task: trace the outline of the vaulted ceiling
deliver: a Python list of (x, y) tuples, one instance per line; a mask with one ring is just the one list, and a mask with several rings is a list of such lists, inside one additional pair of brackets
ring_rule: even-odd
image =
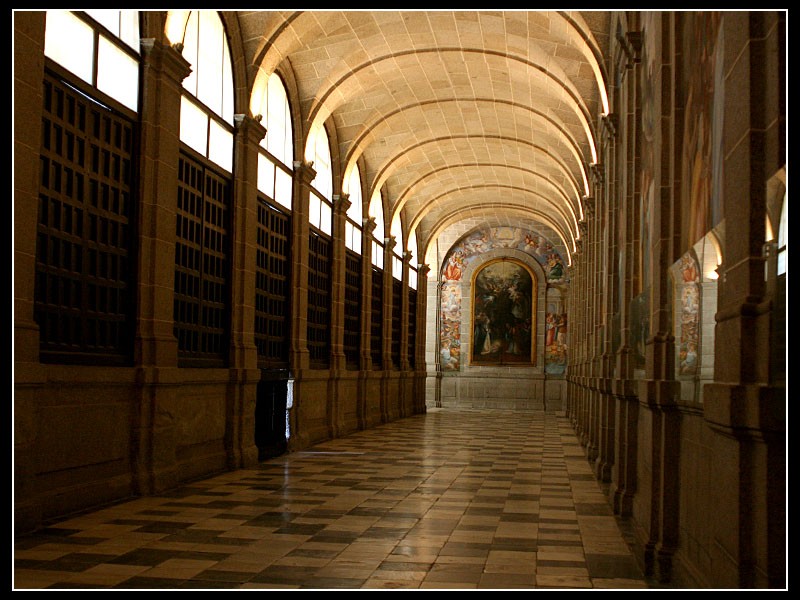
[(343, 169), (359, 161), (370, 198), (373, 191), (381, 188), (391, 213), (384, 215), (387, 222), (398, 213), (424, 249), (452, 224), (476, 218), (495, 225), (534, 223), (554, 237), (552, 241), (567, 260), (574, 248), (583, 211), (583, 198), (590, 194), (589, 166), (597, 160), (597, 117), (607, 111), (605, 58), (610, 16), (607, 12), (439, 11), (238, 11), (248, 64), (260, 77), (289, 66), (296, 80), (305, 132), (316, 122), (333, 119)]

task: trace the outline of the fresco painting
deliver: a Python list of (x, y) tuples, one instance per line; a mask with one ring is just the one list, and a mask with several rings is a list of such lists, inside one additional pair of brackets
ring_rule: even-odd
[(699, 271), (696, 261), (687, 253), (682, 257), (679, 269), (681, 274), (681, 279), (679, 283), (680, 303), (679, 309), (680, 313), (679, 321), (680, 325), (679, 340), (679, 375), (696, 375), (698, 367), (699, 330), (700, 315), (699, 310), (700, 304)]
[(720, 23), (721, 17), (719, 12), (688, 13), (684, 49), (689, 63), (696, 66), (690, 70), (684, 83), (688, 93), (684, 114), (683, 177), (684, 186), (682, 192), (684, 211), (688, 221), (683, 227), (684, 247), (690, 247), (721, 221), (722, 216), (719, 179), (721, 160), (721, 120), (723, 97), (721, 85), (722, 77), (719, 53), (722, 49)]
[[(441, 295), (439, 337), (439, 348), (442, 371), (459, 371), (461, 366), (461, 356), (460, 329), (462, 321), (461, 308), (461, 289), (463, 274), (475, 259), (489, 251), (497, 249), (512, 249), (524, 252), (536, 259), (544, 271), (548, 285), (556, 284), (567, 285), (569, 280), (565, 264), (561, 255), (549, 240), (538, 232), (512, 227), (497, 227), (477, 230), (467, 235), (453, 246), (444, 259), (441, 274)], [(566, 357), (557, 359), (566, 365)], [(535, 340), (535, 327), (530, 337)], [(552, 368), (558, 371), (560, 367), (555, 366)]]
[(471, 363), (476, 364), (534, 364), (533, 332), (535, 328), (534, 294), (535, 278), (523, 264), (508, 260), (500, 260), (486, 265), (476, 274), (473, 286), (473, 334)]

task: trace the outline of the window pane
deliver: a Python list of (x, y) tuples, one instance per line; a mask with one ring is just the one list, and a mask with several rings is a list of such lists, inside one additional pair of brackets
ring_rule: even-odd
[(382, 239), (385, 234), (385, 229), (383, 217), (383, 210), (380, 193), (375, 193), (371, 200), (369, 208), (369, 216), (375, 219), (376, 225), (374, 232), (375, 236)]
[(200, 108), (184, 96), (182, 96), (181, 101), (180, 128), (180, 140), (198, 152), (203, 156), (207, 156), (207, 139), (208, 117)]
[(193, 66), (198, 70), (197, 91), (196, 97), (217, 114), (222, 116), (222, 87), (223, 37), (221, 33), (221, 24), (215, 11), (200, 11), (198, 56), (197, 61)]
[(222, 108), (219, 114), (226, 123), (232, 124), (234, 116), (233, 85), (233, 79), (231, 63), (228, 44), (223, 30), (222, 35), (222, 44), (223, 48), (221, 80), (222, 96)]
[(287, 166), (291, 167), (293, 156), (290, 113), (284, 86), (280, 78), (276, 73), (272, 73), (268, 81), (267, 98), (267, 135), (263, 143), (267, 150)]
[(213, 120), (210, 120), (209, 158), (217, 164), (230, 172), (232, 171), (233, 143), (233, 134), (217, 122)]
[(137, 10), (122, 10), (120, 13), (120, 28), (119, 35), (120, 39), (136, 51), (140, 52), (139, 14)]
[(104, 37), (99, 36), (97, 88), (120, 102), (135, 112), (138, 108), (138, 81), (139, 77), (138, 62), (132, 58)]
[(332, 231), (332, 210), (330, 205), (323, 201), (320, 201), (320, 229), (326, 234), (330, 235)]
[(349, 180), (348, 191), (351, 205), (347, 212), (348, 217), (358, 224), (362, 224), (363, 215), (361, 186), (360, 171), (357, 165), (352, 170)]
[(417, 288), (417, 271), (412, 269), (409, 269), (409, 287), (412, 289), (416, 290)]
[(119, 36), (119, 10), (99, 9), (89, 9), (84, 12), (91, 17), (111, 32), (118, 36)]
[(138, 53), (140, 40), (139, 31), (139, 18), (138, 11), (134, 10), (125, 10), (89, 9), (84, 12), (90, 16)]
[(271, 198), (275, 198), (275, 168), (273, 163), (264, 155), (259, 153), (258, 158), (258, 181), (257, 186), (260, 191)]
[(396, 256), (392, 256), (392, 274), (394, 278), (398, 280), (402, 280), (403, 262)]
[(279, 203), (287, 208), (292, 209), (292, 176), (280, 168), (276, 168), (275, 183), (275, 195), (274, 199)]
[(197, 89), (198, 36), (198, 11), (190, 11), (183, 39), (183, 44), (182, 57), (192, 65), (192, 69), (188, 76), (183, 80), (183, 87), (198, 98)]
[(93, 84), (92, 78), (94, 38), (92, 28), (67, 11), (53, 10), (55, 11), (47, 11), (45, 39), (45, 55), (52, 59), (89, 84)]
[(309, 223), (315, 226), (315, 227), (320, 228), (320, 200), (314, 193), (310, 194), (309, 209)]
[(372, 264), (382, 269), (383, 269), (384, 265), (383, 247), (376, 242), (374, 240), (372, 243)]

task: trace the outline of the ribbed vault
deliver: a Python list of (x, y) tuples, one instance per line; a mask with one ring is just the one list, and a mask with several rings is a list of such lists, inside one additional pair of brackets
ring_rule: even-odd
[(443, 232), (463, 221), (481, 219), (487, 223), (532, 223), (549, 232), (568, 263), (578, 237), (584, 197), (591, 194), (588, 172), (596, 158), (598, 117), (607, 111), (605, 63), (601, 50), (606, 46), (608, 12), (448, 11), (237, 11), (255, 92), (274, 70), (290, 68), (294, 75), (305, 136), (314, 123), (325, 121), (335, 127), (342, 182), (358, 160), (369, 199), (379, 189), (386, 201), (386, 224), (400, 217), (407, 233), (413, 229), (420, 245), (418, 256), (421, 260)]

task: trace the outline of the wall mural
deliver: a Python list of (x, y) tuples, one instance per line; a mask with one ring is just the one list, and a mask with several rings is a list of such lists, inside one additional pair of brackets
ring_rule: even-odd
[[(443, 262), (441, 277), (441, 295), (439, 337), (440, 362), (442, 371), (459, 371), (461, 366), (461, 350), (460, 329), (462, 321), (462, 292), (461, 287), (463, 273), (477, 257), (489, 251), (497, 249), (513, 249), (525, 252), (537, 260), (544, 270), (548, 284), (567, 285), (569, 281), (563, 258), (546, 237), (536, 232), (513, 227), (497, 227), (477, 230), (467, 235), (454, 245), (447, 254)], [(535, 327), (531, 333), (531, 339), (535, 340)], [(566, 365), (566, 359), (557, 358)], [(534, 298), (536, 292), (533, 287)]]
[(679, 375), (696, 375), (698, 366), (699, 328), (700, 318), (699, 310), (700, 304), (699, 271), (697, 263), (688, 252), (681, 258), (679, 269), (681, 280), (678, 285), (680, 297), (679, 318), (680, 329), (679, 336)]
[[(630, 323), (628, 344), (631, 349), (634, 369), (644, 369), (646, 340), (649, 334), (649, 288), (651, 245), (653, 225), (652, 221), (656, 187), (654, 179), (655, 168), (656, 128), (656, 115), (660, 108), (656, 105), (657, 93), (656, 86), (659, 64), (657, 60), (660, 50), (657, 43), (659, 36), (654, 34), (647, 35), (648, 31), (658, 31), (660, 14), (645, 12), (643, 16), (644, 43), (642, 47), (642, 63), (645, 73), (641, 79), (641, 119), (643, 136), (640, 177), (641, 192), (639, 207), (633, 207), (637, 214), (638, 246), (640, 251), (636, 253), (638, 260), (634, 274), (634, 296), (630, 303), (628, 312)], [(624, 286), (620, 286), (620, 293), (624, 291)]]
[(500, 365), (509, 364), (535, 364), (535, 358), (532, 332), (535, 331), (536, 277), (522, 264), (509, 259), (502, 259), (485, 264), (476, 274), (473, 284), (472, 322), (473, 326), (471, 363)]
[(721, 12), (690, 13), (686, 14), (684, 54), (688, 68), (683, 88), (688, 90), (684, 114), (683, 171), (683, 214), (687, 216), (688, 221), (682, 228), (684, 248), (690, 247), (722, 220), (721, 186), (721, 143), (723, 102), (722, 43)]
[(560, 289), (554, 287), (548, 290), (547, 304), (545, 316), (545, 336), (544, 340), (545, 352), (545, 373), (562, 376), (566, 371), (567, 361), (567, 313), (564, 306)]

